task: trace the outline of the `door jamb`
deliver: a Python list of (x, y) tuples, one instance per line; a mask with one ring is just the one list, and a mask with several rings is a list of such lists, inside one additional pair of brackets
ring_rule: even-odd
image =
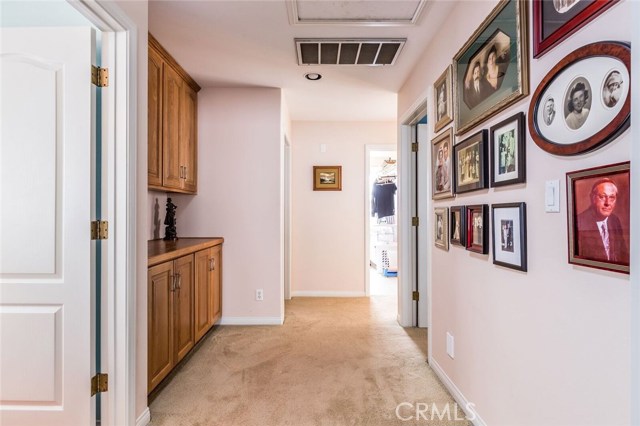
[(103, 302), (103, 323), (106, 339), (103, 349), (106, 371), (109, 375), (109, 390), (104, 400), (106, 404), (102, 419), (102, 425), (135, 425), (136, 355), (136, 186), (137, 110), (137, 26), (114, 2), (103, 0), (67, 0), (69, 4), (91, 21), (103, 34), (103, 67), (110, 67), (110, 90), (103, 91), (103, 197), (106, 201), (102, 217), (110, 222), (110, 234), (103, 247), (107, 260), (103, 268), (103, 285), (106, 289), (106, 298)]

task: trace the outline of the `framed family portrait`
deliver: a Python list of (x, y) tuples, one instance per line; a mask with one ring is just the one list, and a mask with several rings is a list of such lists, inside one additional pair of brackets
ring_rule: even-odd
[(452, 104), (453, 98), (452, 94), (451, 73), (451, 66), (448, 66), (447, 68), (437, 80), (434, 84), (434, 93), (435, 117), (434, 132), (438, 132), (452, 121), (453, 113), (453, 108)]
[(493, 263), (505, 267), (522, 271), (527, 271), (527, 249), (526, 239), (527, 235), (526, 226), (526, 204), (522, 203), (511, 203), (495, 204), (491, 206), (492, 210), (492, 221)]
[(454, 116), (458, 135), (465, 133), (528, 94), (528, 81), (527, 2), (522, 0), (502, 0), (454, 57), (454, 71), (455, 101)]
[(456, 166), (455, 181), (455, 193), (461, 193), (473, 191), (488, 187), (487, 170), (487, 130), (482, 130), (454, 146), (454, 162)]
[(342, 166), (313, 166), (313, 191), (341, 191), (342, 187), (342, 178), (341, 174), (342, 170)]
[(465, 246), (467, 250), (483, 254), (488, 254), (488, 230), (489, 226), (488, 213), (488, 205), (485, 204), (481, 205), (474, 205), (466, 206), (466, 242)]
[(606, 10), (619, 1), (616, 0), (533, 0), (533, 57), (538, 58)]
[(496, 187), (513, 184), (526, 182), (526, 158), (525, 121), (523, 112), (520, 112), (512, 116), (495, 125), (490, 128), (490, 144), (491, 148), (490, 161), (490, 179), (492, 187)]
[(449, 216), (448, 208), (434, 208), (434, 238), (435, 246), (445, 250), (449, 250), (448, 221), (448, 214)]
[(630, 259), (629, 255), (630, 239), (630, 163), (626, 162), (567, 173), (567, 187), (569, 263), (629, 274)]
[(449, 230), (450, 236), (449, 236), (451, 244), (460, 246), (465, 247), (466, 243), (465, 235), (466, 237), (465, 216), (465, 206), (452, 206), (450, 210)]
[(432, 140), (432, 199), (440, 199), (453, 197), (453, 174), (451, 157), (453, 156), (452, 147), (453, 134), (452, 129), (449, 129)]
[(610, 142), (629, 127), (631, 106), (630, 93), (630, 65), (631, 53), (629, 44), (621, 42), (597, 42), (582, 47), (569, 54), (554, 66), (543, 79), (533, 94), (529, 108), (528, 124), (530, 133), (534, 141), (541, 149), (556, 155), (576, 155), (597, 149)]

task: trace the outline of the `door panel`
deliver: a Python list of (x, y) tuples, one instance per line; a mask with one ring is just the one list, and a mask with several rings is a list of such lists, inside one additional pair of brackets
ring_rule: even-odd
[(175, 272), (178, 276), (174, 310), (176, 351), (175, 354), (175, 363), (179, 362), (191, 349), (194, 345), (195, 341), (194, 336), (194, 318), (193, 311), (194, 289), (194, 255), (189, 255), (180, 258), (174, 261)]
[(5, 28), (1, 30), (0, 60), (2, 121), (0, 139), (0, 325), (0, 424), (45, 424), (53, 426), (91, 423), (94, 404), (90, 391), (92, 349), (91, 344), (91, 244), (90, 234), (92, 117), (95, 113), (92, 103), (89, 71), (94, 55), (91, 28)]
[(213, 326), (221, 317), (222, 299), (222, 244), (211, 248), (213, 258), (210, 285), (211, 283), (211, 319), (210, 321)]
[(195, 341), (200, 340), (209, 329), (211, 324), (211, 300), (210, 269), (211, 249), (198, 251), (195, 255)]
[(174, 335), (172, 317), (174, 308), (174, 275), (173, 262), (167, 262), (148, 269), (148, 389), (149, 393), (170, 372), (174, 364), (173, 360), (174, 352)]
[(196, 121), (197, 113), (197, 93), (188, 85), (183, 83), (183, 97), (182, 108), (183, 106), (181, 125), (181, 147), (180, 149), (181, 163), (184, 168), (183, 175), (183, 189), (190, 191), (195, 191), (197, 187), (197, 125)]
[(182, 94), (182, 79), (171, 67), (164, 65), (163, 68), (164, 76), (163, 99), (164, 106), (163, 127), (163, 186), (173, 188), (180, 189), (182, 185), (179, 148), (180, 144), (180, 130)]
[(162, 156), (163, 152), (161, 136), (162, 134), (162, 96), (163, 92), (162, 75), (162, 61), (158, 54), (153, 50), (149, 48), (148, 65), (148, 149), (148, 185), (162, 186)]

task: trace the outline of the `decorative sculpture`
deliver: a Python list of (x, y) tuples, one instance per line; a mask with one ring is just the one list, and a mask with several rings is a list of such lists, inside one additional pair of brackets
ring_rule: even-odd
[(168, 198), (166, 204), (166, 214), (164, 222), (165, 226), (165, 235), (164, 240), (169, 241), (174, 241), (178, 239), (177, 234), (175, 213), (177, 206), (173, 204), (171, 198)]

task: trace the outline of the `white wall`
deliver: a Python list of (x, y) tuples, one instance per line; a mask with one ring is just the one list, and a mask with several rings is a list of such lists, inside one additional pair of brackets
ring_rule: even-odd
[[(282, 187), (281, 176), (282, 144), (281, 89), (259, 88), (214, 88), (201, 90), (198, 95), (198, 195), (171, 195), (177, 207), (177, 228), (179, 237), (224, 237), (223, 259), (223, 310), (222, 323), (281, 323), (283, 298), (282, 289), (282, 234)], [(264, 290), (264, 301), (255, 301), (255, 291), (258, 287)], [(161, 206), (161, 217), (164, 218), (164, 210)]]
[[(368, 262), (365, 258), (365, 189), (365, 145), (395, 144), (397, 140), (396, 122), (293, 122), (292, 144), (292, 295), (337, 295), (352, 296), (365, 294), (365, 266)], [(313, 165), (342, 165), (342, 191), (313, 191)], [(326, 152), (320, 152), (320, 144), (326, 144)]]
[[(630, 423), (630, 289), (628, 276), (567, 264), (565, 172), (628, 160), (630, 156), (631, 136), (628, 130), (611, 144), (592, 153), (569, 158), (553, 156), (539, 149), (527, 134), (527, 184), (460, 195), (457, 199), (434, 202), (429, 207), (523, 201), (527, 203), (529, 272), (522, 273), (492, 265), (491, 256), (474, 254), (452, 246), (448, 252), (431, 249), (432, 323), (430, 331), (432, 364), (443, 371), (468, 401), (473, 402), (480, 417), (489, 425), (621, 425)], [(457, 51), (495, 6), (495, 1), (460, 2), (443, 24), (435, 42), (427, 48), (420, 63), (399, 93), (399, 116), (403, 116), (428, 93), (428, 89), (452, 60)], [(534, 91), (541, 79), (559, 60), (579, 46), (598, 40), (630, 40), (629, 2), (621, 2), (538, 60), (530, 59), (530, 92)], [(543, 201), (545, 180), (560, 179), (562, 208), (559, 214), (544, 213)], [(470, 132), (486, 128), (519, 111), (528, 112), (530, 96)], [(451, 332), (455, 338), (455, 360), (445, 354), (445, 332)]]

